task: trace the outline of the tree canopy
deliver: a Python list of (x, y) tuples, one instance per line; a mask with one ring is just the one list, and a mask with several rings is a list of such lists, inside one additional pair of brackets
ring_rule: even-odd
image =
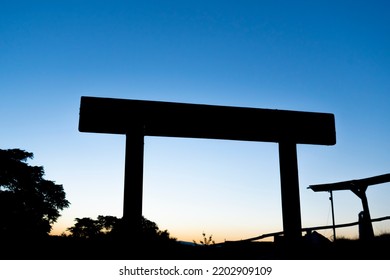
[[(75, 219), (76, 222), (74, 226), (70, 227), (67, 229), (70, 233), (70, 237), (82, 239), (95, 239), (107, 237), (110, 238), (117, 238), (122, 235), (121, 229), (121, 225), (122, 219), (118, 218), (114, 216), (107, 216), (99, 215), (96, 220), (88, 217), (80, 218)], [(160, 230), (156, 223), (151, 221), (144, 217), (142, 217), (142, 233), (143, 239), (149, 242), (152, 241), (176, 241), (176, 238), (172, 238), (167, 230)]]
[(76, 222), (74, 226), (68, 228), (67, 230), (71, 233), (71, 237), (86, 239), (91, 239), (104, 236), (112, 233), (118, 225), (121, 220), (113, 216), (105, 216), (99, 215), (96, 220), (88, 217), (80, 218), (75, 219)]
[(66, 198), (63, 186), (52, 181), (44, 179), (44, 168), (41, 166), (31, 166), (26, 161), (33, 158), (33, 153), (18, 149), (12, 149), (4, 150), (0, 149), (0, 236), (5, 236), (14, 237), (18, 236), (31, 237), (44, 236), (48, 235), (51, 230), (52, 224), (56, 222), (60, 215), (60, 211), (65, 208), (69, 207), (70, 203)]

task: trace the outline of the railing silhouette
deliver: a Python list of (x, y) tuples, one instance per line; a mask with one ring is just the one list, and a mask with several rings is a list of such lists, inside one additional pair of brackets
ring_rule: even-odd
[[(359, 221), (356, 222), (333, 225), (312, 227), (302, 228), (302, 232), (310, 233), (311, 232), (317, 230), (323, 230), (337, 228), (347, 227), (359, 225)], [(223, 242), (225, 243), (236, 242), (246, 242), (255, 241), (263, 239), (270, 237), (274, 237), (283, 235), (285, 233), (282, 231), (278, 231), (280, 232), (276, 232), (264, 234), (256, 237), (245, 239), (233, 241), (229, 241)], [(386, 220), (390, 220), (390, 216), (385, 216), (383, 217), (378, 218), (374, 219), (371, 219), (371, 222), (377, 222)], [(223, 243), (219, 243), (215, 245), (222, 244), (224, 244)]]

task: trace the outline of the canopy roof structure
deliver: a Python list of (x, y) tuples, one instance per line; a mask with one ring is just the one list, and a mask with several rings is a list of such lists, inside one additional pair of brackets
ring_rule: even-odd
[(316, 192), (326, 191), (331, 193), (332, 212), (333, 214), (333, 199), (332, 192), (342, 190), (350, 190), (354, 193), (361, 199), (363, 208), (363, 213), (362, 220), (364, 229), (363, 238), (373, 238), (374, 234), (367, 200), (366, 191), (369, 185), (370, 186), (390, 182), (390, 173), (385, 174), (361, 179), (351, 180), (338, 182), (325, 184), (311, 185), (308, 188)]
[(370, 177), (362, 179), (351, 180), (333, 183), (323, 184), (311, 185), (307, 188), (311, 189), (316, 192), (325, 191), (333, 191), (344, 190), (359, 191), (359, 189), (373, 185), (381, 184), (383, 183), (390, 182), (390, 173), (386, 174)]

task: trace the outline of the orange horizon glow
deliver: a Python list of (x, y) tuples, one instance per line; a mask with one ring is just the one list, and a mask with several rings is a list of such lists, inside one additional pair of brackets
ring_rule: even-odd
[[(176, 238), (178, 241), (193, 242), (200, 243), (200, 240), (204, 240), (202, 234), (204, 232), (207, 239), (211, 234), (212, 240), (216, 243), (222, 243), (226, 241), (236, 241), (243, 240), (256, 237), (264, 234), (275, 233), (282, 231), (282, 230), (273, 229), (268, 231), (249, 231), (245, 234), (239, 229), (233, 230), (235, 231), (230, 231), (228, 236), (223, 230), (219, 231), (211, 232), (206, 231), (200, 231), (195, 233), (191, 232), (187, 232), (179, 229), (171, 231), (170, 229), (160, 228), (160, 230), (168, 230), (172, 238)], [(336, 229), (336, 238), (358, 239), (358, 228), (356, 226), (348, 228), (340, 228)], [(63, 234), (69, 234), (67, 228), (71, 226), (66, 226), (62, 224), (57, 224), (53, 226), (50, 235), (55, 236), (60, 236)], [(332, 229), (327, 229), (318, 231), (322, 235), (331, 240), (333, 239)], [(255, 241), (274, 242), (274, 237), (269, 237), (261, 239)], [(307, 233), (303, 232), (302, 234), (303, 236)], [(384, 232), (380, 232), (376, 234), (380, 234)]]

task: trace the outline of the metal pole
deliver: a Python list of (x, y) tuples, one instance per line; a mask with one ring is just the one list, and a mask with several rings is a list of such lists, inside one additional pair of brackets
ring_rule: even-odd
[(333, 198), (333, 194), (332, 190), (329, 191), (330, 193), (331, 206), (332, 216), (333, 232), (333, 241), (337, 240), (336, 239), (336, 231), (335, 222), (334, 209)]

